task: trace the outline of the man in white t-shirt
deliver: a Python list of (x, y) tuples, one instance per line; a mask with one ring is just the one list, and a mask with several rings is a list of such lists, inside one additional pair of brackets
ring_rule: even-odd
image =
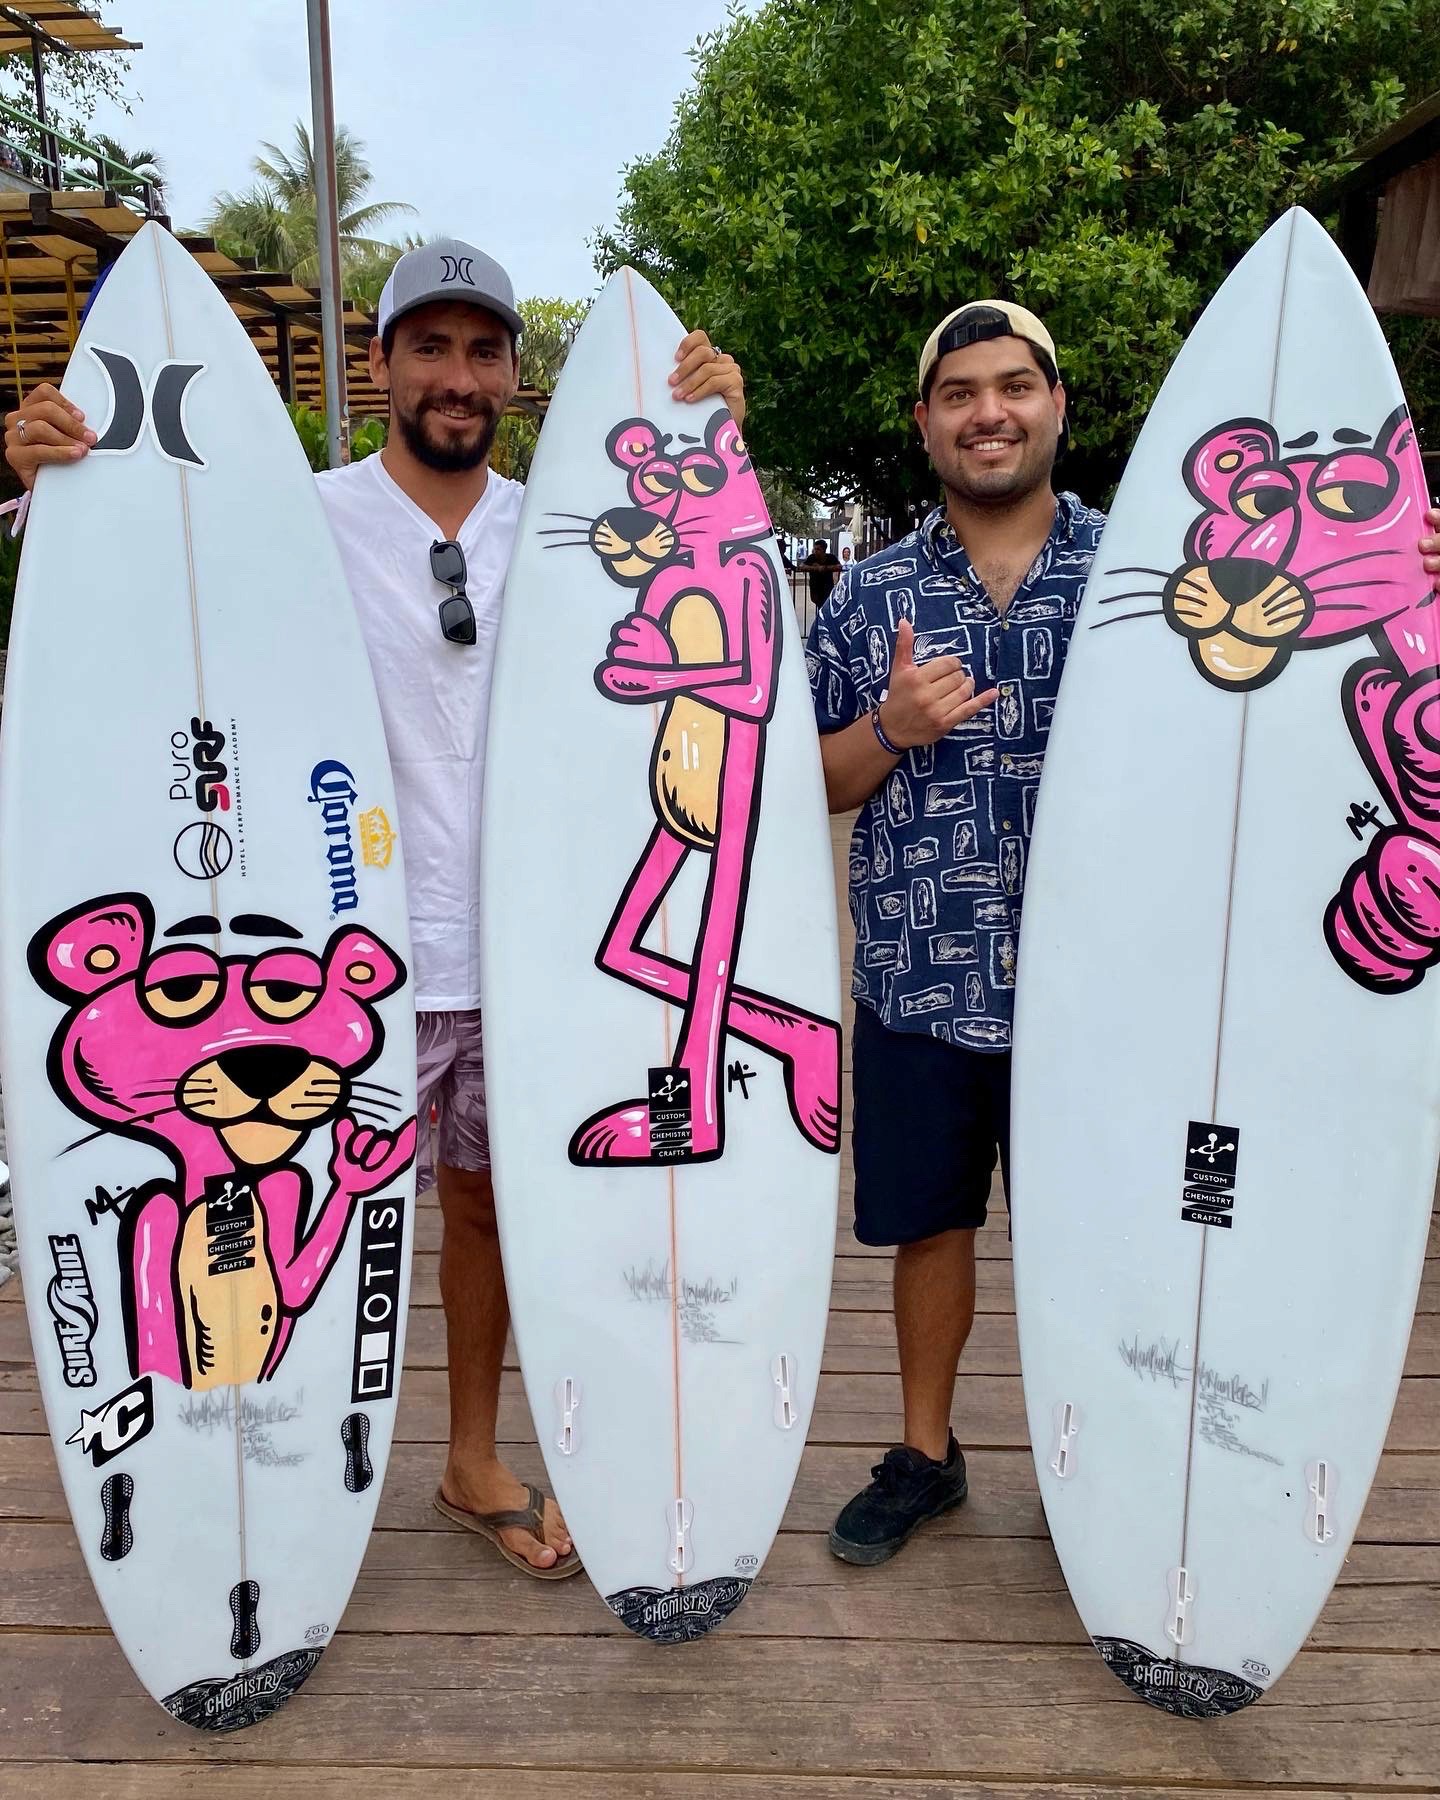
[[(434, 1502), (446, 1516), (494, 1542), (507, 1560), (544, 1579), (572, 1575), (580, 1566), (557, 1506), (500, 1462), (495, 1442), (501, 1367), (509, 1319), (489, 1169), (479, 1009), (479, 830), (489, 692), (502, 592), (516, 532), (522, 488), (488, 467), (496, 428), (519, 385), (517, 340), (522, 327), (509, 277), (494, 259), (458, 240), (437, 240), (400, 258), (382, 294), (370, 357), (372, 376), (391, 399), (391, 428), (381, 453), (316, 478), (352, 593), (378, 692), (401, 818), (412, 941), (421, 1119), (438, 1112), (438, 1185), (444, 1225), (440, 1267), (450, 1378), (450, 1449)], [(77, 408), (46, 383), (6, 416), (5, 457), (28, 489), (40, 464), (76, 461), (96, 440)], [(740, 367), (694, 331), (680, 344), (670, 384), (683, 400), (722, 399), (740, 421), (746, 404)], [(420, 1191), (432, 1179), (427, 1141), (421, 1150)]]

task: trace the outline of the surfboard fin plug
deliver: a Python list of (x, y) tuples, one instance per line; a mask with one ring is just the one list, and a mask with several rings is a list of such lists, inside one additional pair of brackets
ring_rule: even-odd
[(1191, 1615), (1195, 1594), (1189, 1571), (1182, 1566), (1170, 1571), (1167, 1580), (1167, 1588), (1170, 1602), (1165, 1630), (1167, 1638), (1177, 1646), (1182, 1646), (1193, 1640), (1194, 1626)]
[(1055, 1430), (1050, 1467), (1059, 1479), (1068, 1479), (1073, 1475), (1075, 1458), (1073, 1442), (1079, 1428), (1078, 1411), (1073, 1402), (1065, 1401), (1054, 1409)]
[(683, 1497), (677, 1497), (668, 1508), (668, 1520), (671, 1542), (671, 1551), (667, 1564), (675, 1575), (682, 1576), (693, 1566), (694, 1556), (690, 1535), (693, 1525), (693, 1504)]
[(581, 1396), (578, 1383), (569, 1375), (556, 1383), (555, 1394), (560, 1420), (556, 1442), (561, 1453), (568, 1456), (575, 1453), (577, 1446), (575, 1415), (580, 1403)]
[(794, 1357), (783, 1351), (772, 1360), (771, 1369), (775, 1392), (774, 1411), (774, 1422), (780, 1428), (787, 1431), (793, 1429), (799, 1421), (800, 1411), (793, 1391), (796, 1381)]
[(1335, 1475), (1332, 1465), (1321, 1459), (1307, 1465), (1306, 1474), (1310, 1502), (1306, 1533), (1316, 1544), (1323, 1545), (1330, 1543), (1335, 1534), (1331, 1521), (1335, 1483)]

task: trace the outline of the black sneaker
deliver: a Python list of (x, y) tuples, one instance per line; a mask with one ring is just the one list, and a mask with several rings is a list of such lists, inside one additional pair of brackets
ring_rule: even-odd
[(852, 1564), (875, 1565), (895, 1555), (920, 1525), (965, 1501), (967, 1490), (965, 1458), (951, 1432), (947, 1457), (942, 1463), (907, 1445), (895, 1446), (872, 1471), (873, 1481), (843, 1508), (828, 1538), (833, 1555)]

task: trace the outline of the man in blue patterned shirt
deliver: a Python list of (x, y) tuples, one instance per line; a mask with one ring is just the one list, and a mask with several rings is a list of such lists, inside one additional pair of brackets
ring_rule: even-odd
[(817, 616), (806, 648), (831, 811), (860, 808), (850, 846), (850, 907), (855, 926), (853, 1075), (856, 1235), (863, 1243), (896, 1245), (894, 1293), (904, 1404), (904, 1436), (838, 1518), (829, 1543), (844, 1560), (872, 1565), (894, 1554), (919, 1524), (965, 1499), (965, 1460), (948, 1426), (957, 1365), (974, 1317), (976, 1228), (983, 1226), (997, 1151), (1006, 1180), (1012, 1007), (1026, 862), (1044, 751), (1071, 630), (1104, 518), (1051, 484), (1067, 427), (1054, 343), (1036, 315), (1004, 301), (962, 306), (939, 324), (921, 354), (916, 420), (946, 497), (916, 532), (847, 571)]

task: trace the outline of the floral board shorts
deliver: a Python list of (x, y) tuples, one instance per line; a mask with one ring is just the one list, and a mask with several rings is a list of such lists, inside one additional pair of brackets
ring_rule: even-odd
[[(435, 1162), (466, 1171), (488, 1170), (490, 1162), (480, 1011), (473, 1010), (417, 1013), (417, 1097), (420, 1128), (417, 1167), (417, 1193), (424, 1193), (435, 1184)], [(433, 1155), (430, 1122), (432, 1107), (437, 1120)]]

